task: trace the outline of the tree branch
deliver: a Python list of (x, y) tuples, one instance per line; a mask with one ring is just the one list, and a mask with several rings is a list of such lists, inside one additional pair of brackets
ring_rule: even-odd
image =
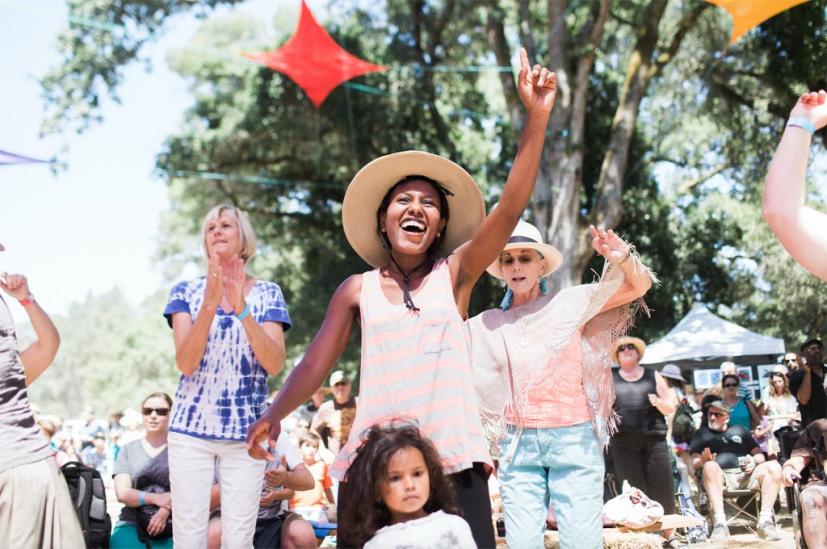
[(654, 72), (652, 68), (654, 64), (653, 56), (659, 37), (659, 25), (666, 8), (666, 0), (653, 0), (647, 5), (637, 36), (636, 42), (628, 63), (626, 76), (613, 121), (608, 147), (602, 163), (597, 185), (597, 200), (589, 216), (590, 221), (596, 225), (606, 228), (614, 228), (619, 223), (621, 216), (621, 200), (622, 186), (628, 162), (628, 153), (641, 100), (645, 94)]
[(602, 38), (603, 32), (609, 11), (609, 0), (601, 0), (598, 9), (598, 14), (594, 20), (589, 42), (585, 45), (585, 50), (578, 60), (573, 95), (572, 113), (569, 126), (570, 132), (570, 145), (577, 148), (582, 141), (585, 116), (589, 90), (588, 79), (593, 66), (596, 53)]
[(532, 33), (531, 34), (530, 13), (529, 3), (528, 0), (519, 0), (518, 9), (518, 14), (519, 18), (518, 25), (518, 33), (521, 44), (526, 50), (530, 59), (535, 59), (536, 54), (536, 50)]
[(658, 56), (656, 61), (653, 66), (655, 72), (652, 76), (658, 73), (676, 54), (682, 42), (689, 30), (695, 26), (699, 17), (711, 4), (704, 2), (699, 2), (682, 17), (677, 29), (672, 36), (672, 40), (667, 48)]
[(710, 171), (692, 180), (685, 182), (680, 188), (678, 192), (679, 194), (683, 194), (693, 190), (697, 186), (707, 181), (716, 175), (717, 175), (730, 168), (731, 164), (727, 162), (716, 167)]
[[(494, 53), (498, 66), (511, 66), (510, 52), (504, 28), (503, 18), (504, 14), (497, 0), (489, 0), (489, 9), (487, 21), (487, 40), (490, 48)], [(513, 74), (501, 71), (498, 75), (502, 89), (511, 126), (515, 140), (523, 123), (523, 114), (514, 84), (514, 78)]]

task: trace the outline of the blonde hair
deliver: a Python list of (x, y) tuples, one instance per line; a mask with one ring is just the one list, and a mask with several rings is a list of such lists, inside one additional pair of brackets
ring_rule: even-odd
[(206, 239), (206, 232), (208, 224), (220, 218), (221, 214), (225, 213), (236, 221), (238, 225), (241, 243), (241, 251), (240, 255), (246, 264), (255, 254), (256, 250), (256, 236), (253, 228), (246, 213), (242, 210), (234, 206), (227, 204), (221, 204), (211, 209), (206, 215), (202, 224), (202, 235), (205, 254), (208, 260), (210, 256)]

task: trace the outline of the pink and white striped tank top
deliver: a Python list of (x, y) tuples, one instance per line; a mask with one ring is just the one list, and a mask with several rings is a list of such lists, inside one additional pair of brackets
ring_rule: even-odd
[(491, 463), (481, 426), (472, 374), (468, 335), (455, 304), (449, 267), (446, 259), (439, 259), (413, 298), (420, 312), (409, 311), (404, 304), (395, 305), (389, 302), (381, 287), (379, 269), (363, 273), (360, 301), (362, 342), (359, 400), (356, 417), (347, 442), (337, 457), (331, 469), (331, 477), (342, 479), (359, 445), (361, 433), (375, 423), (385, 424), (394, 419), (414, 420), (424, 435), (433, 442), (442, 459), (445, 472), (449, 474), (470, 468), (474, 462)]

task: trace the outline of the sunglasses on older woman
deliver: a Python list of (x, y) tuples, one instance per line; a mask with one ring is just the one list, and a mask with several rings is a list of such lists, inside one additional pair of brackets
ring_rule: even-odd
[(621, 352), (629, 350), (636, 350), (636, 349), (635, 345), (631, 344), (624, 344), (619, 346), (618, 346), (617, 350), (619, 351), (617, 352)]
[(160, 416), (168, 416), (170, 409), (165, 407), (161, 408), (143, 407), (142, 412), (144, 416), (150, 416), (153, 412)]

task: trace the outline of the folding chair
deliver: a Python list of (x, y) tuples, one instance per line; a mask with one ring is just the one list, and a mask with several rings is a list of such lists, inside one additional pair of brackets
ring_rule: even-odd
[(753, 490), (744, 489), (732, 490), (725, 489), (723, 493), (724, 508), (727, 519), (727, 525), (730, 525), (741, 517), (747, 518), (752, 522), (757, 523), (759, 519), (761, 496), (761, 490), (757, 488)]

